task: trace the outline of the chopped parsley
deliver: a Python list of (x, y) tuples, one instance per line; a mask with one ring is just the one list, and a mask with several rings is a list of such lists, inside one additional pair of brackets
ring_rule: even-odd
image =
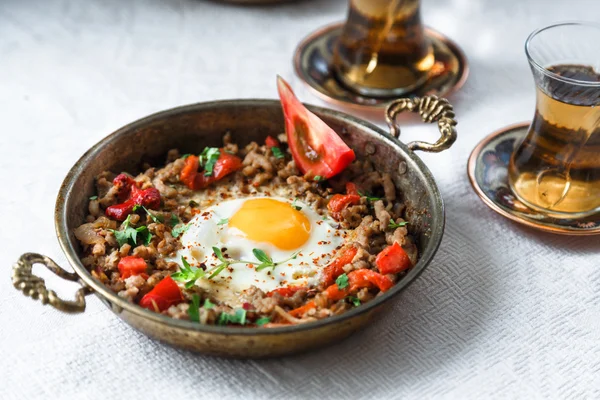
[(343, 289), (349, 286), (348, 280), (348, 276), (344, 273), (343, 274), (339, 276), (336, 280), (336, 283), (339, 289)]
[(125, 220), (121, 226), (122, 230), (110, 230), (114, 235), (120, 247), (127, 243), (133, 246), (137, 246), (137, 242), (138, 234), (142, 241), (145, 245), (149, 245), (152, 239), (152, 235), (146, 226), (141, 226), (137, 228), (134, 228), (129, 225), (131, 216), (129, 215)]
[(93, 196), (89, 197), (89, 200), (97, 200), (98, 198), (97, 194), (96, 196)]
[(178, 217), (178, 216), (173, 213), (172, 213), (169, 221), (169, 225), (173, 226), (173, 227), (177, 225), (180, 221)]
[(224, 225), (228, 223), (229, 221), (229, 219), (227, 218), (223, 218), (218, 221), (217, 225)]
[(188, 314), (191, 321), (196, 322), (200, 322), (200, 311), (199, 313), (200, 305), (200, 297), (197, 293), (192, 296), (192, 301), (188, 310)]
[(189, 229), (190, 225), (186, 224), (182, 224), (182, 225), (177, 226), (172, 229), (171, 234), (175, 239), (184, 233)]
[(388, 225), (388, 228), (393, 229), (406, 226), (409, 223), (404, 221), (397, 223), (392, 219), (390, 219), (390, 221)]
[(295, 209), (299, 211), (303, 208), (297, 204), (297, 200), (299, 199), (295, 198), (292, 203), (291, 206)]
[(199, 206), (199, 203), (195, 202), (197, 201), (191, 200), (190, 200), (188, 204), (190, 207), (194, 208)]
[(361, 300), (354, 296), (349, 296), (345, 298), (348, 301), (356, 307), (360, 306), (361, 304)]
[(186, 159), (192, 154), (188, 153), (181, 156), (183, 157), (180, 158)]
[(271, 147), (271, 150), (274, 157), (278, 159), (283, 159), (285, 156), (279, 147)]
[(212, 176), (214, 167), (217, 161), (220, 156), (220, 149), (213, 147), (206, 147), (203, 151), (199, 157), (199, 161), (200, 165), (204, 167), (204, 176)]
[(315, 175), (317, 176), (314, 176), (313, 180), (319, 182), (319, 181), (323, 181), (324, 179), (325, 178), (319, 175)]
[(215, 304), (211, 302), (208, 298), (206, 298), (203, 307), (206, 309), (210, 309), (214, 307), (215, 305)]
[(230, 323), (234, 324), (245, 325), (246, 323), (246, 310), (239, 308), (241, 309), (236, 309), (234, 314), (229, 314), (225, 312), (221, 313), (217, 321), (218, 325), (226, 325)]
[(182, 255), (181, 260), (183, 265), (180, 270), (172, 274), (171, 276), (174, 280), (185, 283), (185, 287), (189, 289), (194, 286), (196, 281), (201, 278), (205, 277), (205, 273), (202, 269), (195, 267), (191, 266)]
[(256, 325), (261, 326), (262, 326), (270, 322), (271, 320), (271, 318), (269, 317), (262, 317), (258, 319), (257, 319), (255, 323)]

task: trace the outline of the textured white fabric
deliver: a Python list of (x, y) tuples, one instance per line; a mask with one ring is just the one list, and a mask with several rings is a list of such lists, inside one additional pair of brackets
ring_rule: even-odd
[[(86, 149), (120, 126), (155, 111), (191, 102), (240, 97), (275, 97), (275, 74), (289, 78), (303, 101), (322, 104), (294, 79), (290, 60), (297, 41), (317, 27), (345, 17), (346, 0), (309, 0), (273, 7), (239, 7), (198, 0), (3, 0), (0, 4), (0, 202), (3, 215), (0, 292), (0, 399), (101, 399), (108, 398), (175, 399), (214, 398), (442, 398), (446, 399), (517, 398), (600, 399), (600, 237), (584, 238), (554, 236), (519, 227), (488, 210), (470, 188), (465, 172), (468, 153), (483, 136), (504, 125), (532, 117), (534, 102), (534, 88), (523, 50), (524, 39), (532, 29), (563, 19), (598, 19), (600, 4), (597, 0), (556, 1), (424, 0), (424, 20), (460, 43), (471, 61), (472, 73), (463, 90), (452, 98), (459, 120), (459, 140), (449, 152), (422, 156), (437, 179), (447, 205), (447, 228), (441, 248), (428, 270), (400, 298), (385, 317), (354, 337), (330, 348), (295, 357), (263, 361), (239, 361), (205, 357), (156, 343), (126, 326), (94, 297), (88, 298), (88, 310), (82, 315), (65, 315), (22, 296), (10, 286), (10, 266), (22, 252), (37, 251), (67, 265), (54, 235), (53, 206), (58, 188), (68, 170)], [(406, 139), (436, 137), (433, 127), (406, 126)], [(76, 287), (40, 271), (60, 293), (70, 297)]]

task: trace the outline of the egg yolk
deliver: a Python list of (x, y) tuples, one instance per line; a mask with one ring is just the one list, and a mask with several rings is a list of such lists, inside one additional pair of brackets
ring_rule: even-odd
[(228, 224), (230, 228), (235, 228), (243, 233), (247, 239), (258, 242), (265, 242), (270, 243), (282, 250), (291, 250), (299, 248), (309, 239), (311, 227), (308, 218), (301, 212), (292, 207), (291, 204), (268, 198), (246, 200), (238, 211), (230, 218)]

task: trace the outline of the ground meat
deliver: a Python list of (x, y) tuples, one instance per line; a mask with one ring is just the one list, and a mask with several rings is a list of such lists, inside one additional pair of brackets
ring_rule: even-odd
[[(161, 193), (161, 206), (150, 210), (139, 209), (129, 215), (128, 232), (136, 230), (136, 239), (126, 238), (127, 242), (119, 246), (114, 230), (122, 243), (125, 230), (123, 223), (111, 220), (104, 215), (106, 208), (119, 202), (116, 189), (112, 184), (115, 172), (103, 172), (96, 177), (97, 198), (89, 201), (86, 222), (73, 231), (82, 245), (82, 262), (98, 280), (102, 282), (124, 299), (137, 303), (160, 282), (182, 268), (177, 261), (181, 247), (181, 229), (195, 216), (202, 213), (205, 208), (230, 198), (274, 195), (291, 199), (296, 198), (324, 217), (320, 224), (336, 224), (327, 207), (332, 194), (346, 194), (346, 183), (353, 182), (360, 193), (360, 203), (347, 205), (334, 217), (339, 219), (336, 229), (346, 238), (344, 244), (336, 250), (352, 247), (357, 248), (356, 256), (339, 271), (349, 274), (357, 270), (370, 269), (377, 272), (375, 261), (379, 252), (395, 242), (401, 244), (414, 265), (418, 258), (417, 248), (407, 226), (389, 228), (390, 220), (402, 224), (406, 205), (398, 200), (402, 195), (389, 173), (379, 171), (369, 159), (357, 160), (333, 179), (317, 182), (302, 176), (289, 151), (285, 134), (279, 135), (280, 149), (285, 157), (277, 159), (266, 145), (253, 142), (242, 148), (235, 143), (231, 134), (227, 133), (223, 138), (223, 150), (242, 157), (243, 168), (199, 191), (192, 191), (180, 183), (180, 175), (186, 160), (177, 149), (167, 153), (167, 165), (161, 168), (146, 164), (142, 173), (135, 176), (135, 181), (140, 189), (155, 188)], [(221, 292), (205, 282), (195, 285), (181, 274), (173, 278), (178, 280), (184, 301), (163, 310), (162, 314), (178, 319), (190, 319), (190, 305), (194, 299), (201, 301), (198, 313), (201, 324), (223, 323), (224, 313), (235, 317), (242, 306), (247, 323), (253, 323), (260, 319), (269, 321), (265, 326), (281, 326), (292, 323), (303, 323), (342, 313), (355, 307), (358, 301), (364, 304), (380, 294), (375, 286), (355, 289), (344, 298), (332, 300), (322, 291), (326, 287), (317, 286), (297, 289), (284, 296), (277, 291), (270, 295), (254, 285), (240, 293)], [(118, 267), (120, 260), (128, 256), (139, 257), (146, 261), (147, 268), (144, 273), (123, 279)], [(385, 275), (394, 283), (404, 275)], [(202, 264), (199, 268), (208, 271), (216, 266)], [(320, 259), (329, 259), (328, 255), (319, 255)], [(224, 249), (224, 257), (230, 257)]]

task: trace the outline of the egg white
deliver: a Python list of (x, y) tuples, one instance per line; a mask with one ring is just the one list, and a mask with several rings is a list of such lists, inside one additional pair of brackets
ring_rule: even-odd
[[(295, 204), (310, 222), (311, 231), (308, 239), (300, 248), (292, 250), (282, 250), (269, 243), (252, 241), (243, 237), (237, 229), (229, 227), (226, 220), (235, 214), (247, 199), (255, 199), (259, 197), (233, 199), (221, 202), (206, 208), (189, 222), (187, 231), (181, 237), (182, 249), (178, 251), (176, 256), (170, 260), (182, 265), (182, 256), (190, 265), (198, 267), (203, 263), (208, 271), (220, 263), (213, 254), (212, 247), (225, 248), (228, 259), (244, 260), (259, 262), (253, 253), (253, 248), (261, 249), (273, 259), (275, 263), (288, 259), (299, 251), (295, 259), (290, 260), (273, 268), (267, 268), (257, 271), (256, 265), (246, 264), (232, 264), (211, 280), (207, 279), (208, 275), (196, 281), (196, 285), (208, 290), (216, 299), (235, 303), (237, 294), (253, 285), (266, 292), (280, 287), (293, 286), (316, 286), (319, 281), (319, 272), (331, 259), (336, 249), (343, 243), (346, 232), (335, 227), (306, 204), (296, 200)], [(272, 196), (268, 198), (288, 203), (292, 206), (294, 199)]]

